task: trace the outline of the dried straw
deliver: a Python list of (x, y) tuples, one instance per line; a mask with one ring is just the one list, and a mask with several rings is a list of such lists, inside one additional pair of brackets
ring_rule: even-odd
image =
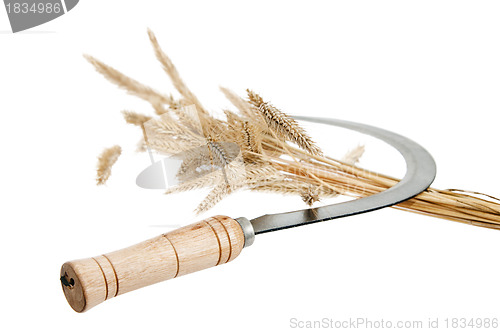
[[(384, 191), (397, 183), (398, 179), (361, 168), (357, 166), (365, 147), (359, 146), (348, 152), (341, 161), (322, 154), (320, 149), (296, 121), (252, 91), (247, 89), (247, 99), (242, 98), (227, 88), (219, 88), (236, 110), (224, 110), (226, 121), (211, 116), (184, 83), (175, 67), (160, 47), (154, 33), (148, 32), (156, 57), (180, 94), (180, 100), (160, 93), (122, 74), (116, 70), (91, 57), (86, 57), (101, 74), (127, 92), (150, 102), (157, 116), (151, 117), (128, 111), (123, 112), (126, 122), (142, 127), (144, 138), (141, 142), (142, 151), (146, 143), (152, 149), (165, 154), (182, 153), (183, 162), (178, 174), (180, 185), (168, 189), (166, 194), (202, 188), (212, 188), (209, 193), (196, 209), (197, 213), (204, 212), (228, 195), (242, 189), (299, 196), (308, 205), (312, 205), (324, 198), (341, 194), (357, 198), (375, 194)], [(430, 188), (421, 194), (393, 207), (403, 210), (482, 227), (500, 229), (500, 201), (492, 196), (457, 189), (441, 190)], [(121, 151), (118, 146), (107, 150), (99, 157), (98, 184), (105, 183), (111, 172), (111, 168)], [(232, 152), (227, 150), (227, 142), (237, 144), (241, 158), (228, 157)]]

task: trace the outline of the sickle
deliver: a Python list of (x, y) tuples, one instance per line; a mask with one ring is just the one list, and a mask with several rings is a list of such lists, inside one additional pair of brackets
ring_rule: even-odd
[(392, 132), (364, 124), (332, 119), (295, 116), (300, 120), (336, 126), (354, 130), (381, 139), (398, 150), (405, 159), (407, 169), (404, 178), (394, 186), (380, 193), (350, 201), (316, 208), (283, 213), (266, 215), (250, 220), (243, 218), (234, 219), (224, 216), (217, 216), (192, 224), (124, 249), (99, 256), (64, 263), (61, 269), (61, 284), (68, 302), (75, 311), (83, 312), (104, 301), (121, 294), (158, 282), (228, 262), (237, 257), (243, 248), (251, 245), (254, 241), (254, 235), (367, 212), (400, 203), (421, 193), (433, 182), (436, 172), (436, 165), (431, 155), (422, 147), (410, 139)]

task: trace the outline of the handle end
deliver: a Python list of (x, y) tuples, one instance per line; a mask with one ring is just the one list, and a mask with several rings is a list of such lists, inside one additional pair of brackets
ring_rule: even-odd
[(95, 259), (88, 258), (64, 263), (61, 268), (60, 277), (62, 288), (67, 301), (75, 312), (84, 312), (107, 299), (107, 284), (102, 271)]

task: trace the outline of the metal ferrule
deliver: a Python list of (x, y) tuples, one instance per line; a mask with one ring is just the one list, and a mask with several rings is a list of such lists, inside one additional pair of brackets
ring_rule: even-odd
[(253, 227), (251, 223), (247, 218), (243, 217), (240, 217), (235, 219), (239, 224), (241, 227), (243, 231), (244, 237), (244, 248), (252, 245), (255, 239), (255, 233)]

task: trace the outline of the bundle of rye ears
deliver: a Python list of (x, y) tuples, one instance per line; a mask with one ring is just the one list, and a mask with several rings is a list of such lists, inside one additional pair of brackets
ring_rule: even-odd
[[(140, 151), (155, 151), (162, 154), (180, 156), (181, 164), (177, 172), (178, 185), (168, 188), (167, 193), (186, 191), (201, 188), (212, 188), (209, 193), (196, 209), (197, 214), (206, 211), (229, 194), (242, 189), (299, 196), (310, 206), (324, 198), (344, 195), (357, 198), (375, 194), (383, 191), (398, 183), (398, 179), (355, 166), (365, 149), (359, 146), (350, 151), (343, 159), (339, 160), (326, 156), (297, 122), (249, 89), (244, 99), (226, 88), (220, 90), (238, 111), (224, 110), (225, 120), (212, 116), (185, 84), (171, 61), (160, 47), (154, 34), (148, 31), (156, 57), (180, 94), (180, 98), (163, 94), (131, 78), (90, 56), (86, 56), (87, 60), (107, 79), (129, 93), (150, 103), (157, 115), (151, 116), (128, 111), (123, 112), (126, 122), (141, 128), (142, 136), (139, 146)], [(500, 200), (488, 195), (456, 189), (441, 190), (430, 188), (417, 196), (394, 206), (395, 208), (483, 227), (500, 229)], [(111, 174), (111, 168), (121, 153), (119, 145), (107, 149), (98, 157), (97, 184), (104, 184)]]

